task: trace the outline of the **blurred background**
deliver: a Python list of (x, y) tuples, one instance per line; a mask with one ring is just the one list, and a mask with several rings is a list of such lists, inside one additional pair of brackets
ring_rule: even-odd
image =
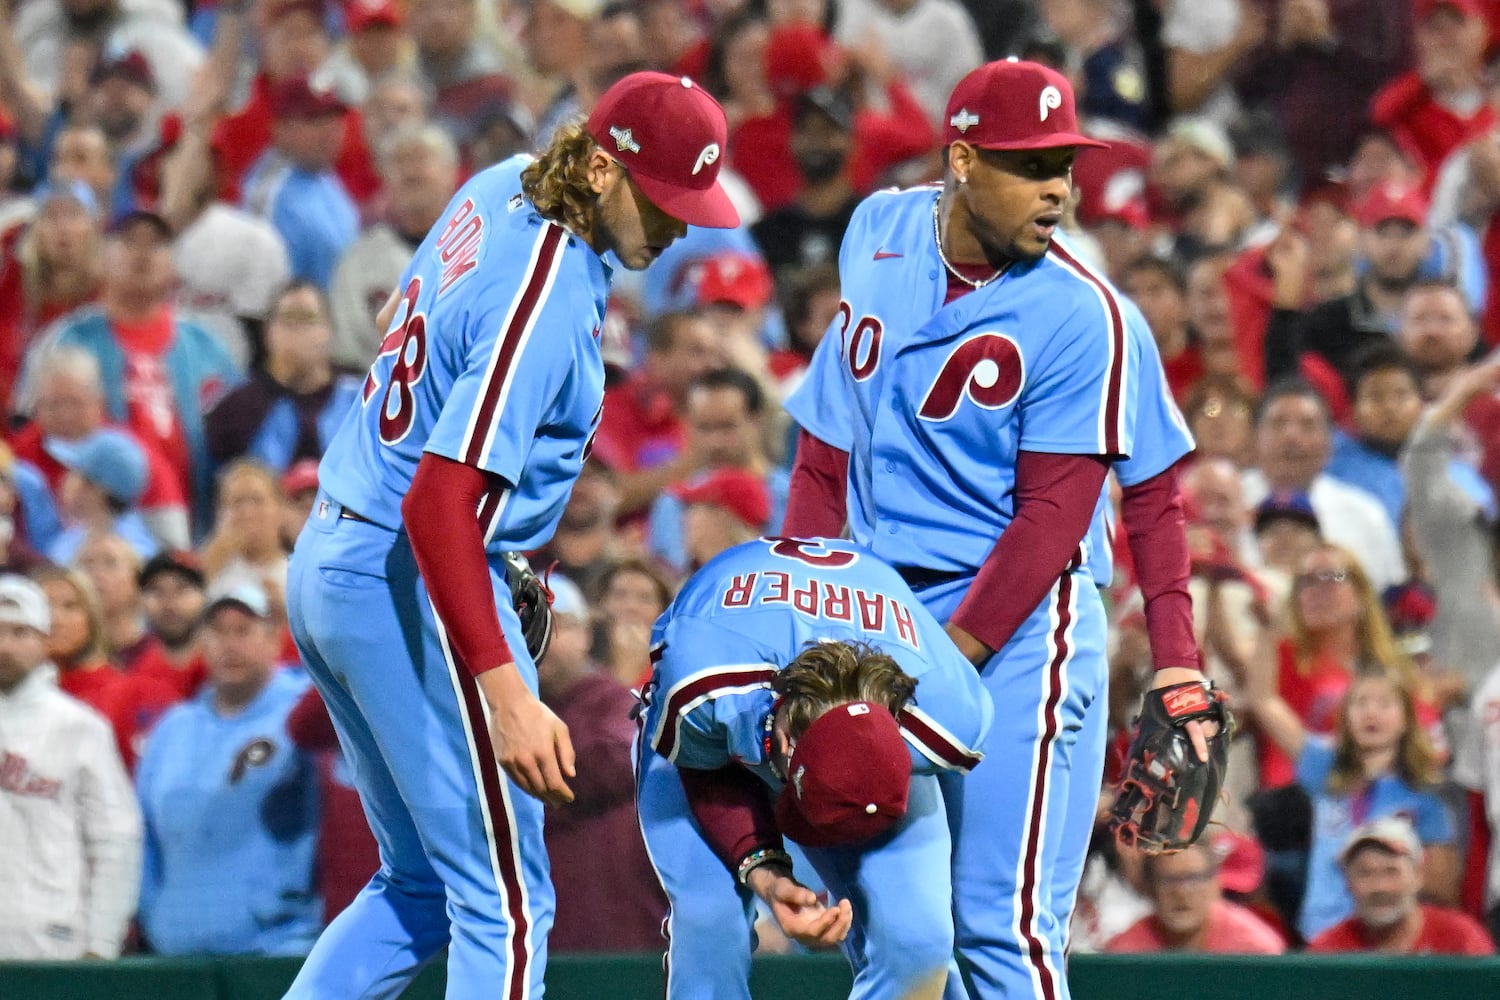
[[(379, 863), (330, 724), (285, 632), (286, 556), (318, 489), (317, 460), (380, 344), (374, 316), (460, 182), (495, 162), (538, 147), (624, 73), (647, 67), (693, 77), (722, 101), (731, 129), (723, 176), (745, 223), (738, 231), (693, 230), (644, 275), (621, 273), (601, 337), (610, 374), (603, 424), (555, 539), (532, 562), (570, 580), (541, 693), (571, 727), (588, 785), (547, 823), (559, 904), (551, 952), (659, 952), (664, 905), (633, 816), (631, 691), (647, 676), (649, 627), (689, 572), (726, 547), (778, 529), (787, 493), (791, 429), (781, 406), (839, 309), (839, 242), (857, 202), (874, 189), (940, 177), (942, 108), (954, 83), (980, 62), (1015, 55), (1051, 64), (1074, 81), (1084, 130), (1111, 146), (1079, 154), (1067, 237), (1144, 310), (1197, 450), (1187, 477), (1196, 625), (1210, 675), (1231, 691), (1241, 720), (1230, 789), (1202, 848), (1150, 862), (1096, 837), (1073, 921), (1072, 952), (1492, 951), (1500, 917), (1500, 632), (1495, 491), (1500, 479), (1500, 241), (1500, 4), (1492, 0), (663, 0), (8, 0), (0, 12), (0, 569), (36, 580), (50, 612), (43, 649), (0, 653), (0, 959), (302, 954)], [(1150, 666), (1141, 606), (1122, 539), (1110, 605), (1116, 762)], [(88, 743), (23, 699), (15, 677), (35, 668), (107, 719), (114, 739)], [(762, 951), (788, 950), (763, 926)]]

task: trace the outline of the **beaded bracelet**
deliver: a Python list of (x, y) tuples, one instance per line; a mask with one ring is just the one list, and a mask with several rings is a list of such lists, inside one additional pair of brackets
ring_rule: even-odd
[(740, 862), (736, 875), (737, 882), (742, 885), (748, 887), (748, 877), (753, 870), (764, 865), (774, 863), (785, 864), (789, 869), (792, 865), (792, 858), (786, 851), (776, 848), (763, 848), (750, 853)]

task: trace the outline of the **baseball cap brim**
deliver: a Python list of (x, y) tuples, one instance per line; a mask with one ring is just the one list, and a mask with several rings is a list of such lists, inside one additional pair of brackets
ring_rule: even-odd
[(728, 194), (717, 181), (708, 187), (700, 189), (688, 188), (655, 179), (635, 170), (630, 176), (645, 195), (662, 211), (687, 224), (707, 228), (732, 229), (740, 226), (740, 216)]
[(1071, 147), (1109, 148), (1109, 144), (1075, 133), (1064, 132), (1032, 137), (1023, 141), (1007, 142), (975, 142), (971, 144), (984, 149), (1019, 151)]
[(865, 815), (853, 815), (846, 818), (836, 832), (813, 825), (798, 807), (795, 797), (785, 790), (776, 798), (775, 815), (779, 831), (787, 838), (804, 847), (821, 848), (844, 846), (864, 843), (889, 831), (901, 818), (881, 812)]

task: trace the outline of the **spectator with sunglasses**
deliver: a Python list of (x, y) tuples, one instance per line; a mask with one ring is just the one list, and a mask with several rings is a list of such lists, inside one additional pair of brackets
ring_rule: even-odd
[[(1401, 675), (1416, 693), (1422, 726), (1438, 729), (1437, 713), (1429, 705), (1413, 664), (1399, 651), (1373, 583), (1348, 550), (1325, 541), (1305, 557), (1292, 580), (1292, 589), (1284, 615), (1287, 633), (1267, 667), (1271, 690), (1306, 731), (1318, 737), (1334, 731), (1340, 706), (1355, 675), (1376, 668)], [(1284, 752), (1283, 742), (1274, 738), (1263, 741), (1261, 752), (1261, 786), (1271, 789), (1292, 783), (1297, 777), (1294, 755)]]

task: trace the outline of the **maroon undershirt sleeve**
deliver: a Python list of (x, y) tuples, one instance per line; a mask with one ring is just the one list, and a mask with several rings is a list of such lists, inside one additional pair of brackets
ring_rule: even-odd
[(981, 566), (964, 599), (949, 620), (994, 650), (1000, 649), (1041, 602), (1073, 560), (1089, 527), (1109, 466), (1105, 456), (1059, 454), (1020, 451), (1016, 460), (1015, 515)]
[(691, 810), (706, 840), (731, 873), (737, 873), (740, 862), (753, 851), (765, 848), (783, 849), (783, 841), (776, 824), (773, 804), (767, 786), (751, 772), (737, 764), (712, 771), (677, 768)]
[(402, 506), (403, 521), (430, 598), (460, 664), (475, 676), (515, 660), (500, 628), (482, 531), (477, 515), (482, 499), (492, 489), (501, 488), (491, 475), (475, 467), (424, 452)]
[(1190, 560), (1185, 533), (1185, 519), (1179, 483), (1181, 462), (1151, 478), (1122, 490), (1122, 523), (1135, 567), (1137, 582), (1145, 602), (1145, 618), (1155, 668), (1184, 667), (1201, 670), (1201, 660), (1193, 629), (1192, 603), (1188, 588)]
[(842, 535), (847, 517), (846, 495), (849, 454), (826, 443), (804, 430), (800, 430), (795, 461), (791, 472), (787, 504), (781, 532), (788, 537), (838, 537)]

